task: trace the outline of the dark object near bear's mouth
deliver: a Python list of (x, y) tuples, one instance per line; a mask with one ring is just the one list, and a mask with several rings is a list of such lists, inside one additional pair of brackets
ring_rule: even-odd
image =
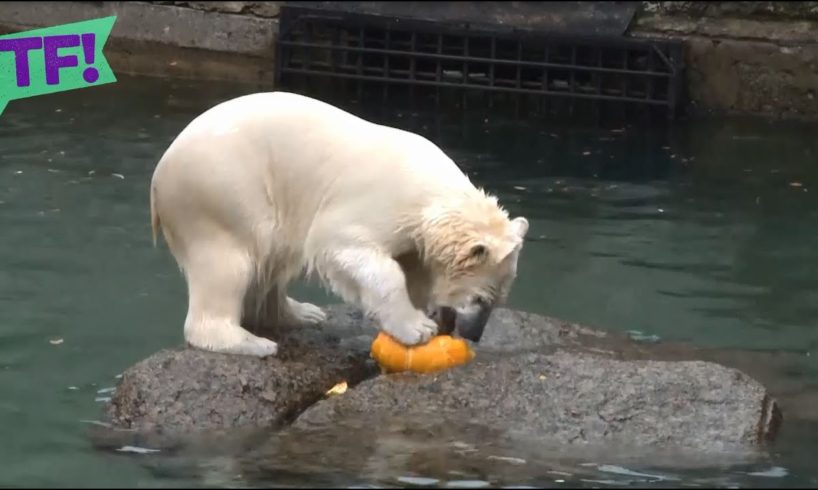
[(462, 338), (478, 343), (483, 335), (486, 325), (493, 310), (493, 306), (486, 302), (476, 302), (466, 307), (456, 309), (456, 316), (455, 329)]
[(455, 329), (457, 316), (456, 312), (453, 308), (447, 307), (438, 307), (433, 313), (433, 318), (437, 323), (439, 328), (437, 333), (440, 335), (451, 335)]
[(477, 302), (464, 308), (456, 309), (449, 307), (438, 307), (432, 315), (439, 326), (438, 335), (451, 335), (456, 332), (461, 337), (476, 343), (480, 341), (489, 318), (493, 309), (491, 305), (485, 302)]

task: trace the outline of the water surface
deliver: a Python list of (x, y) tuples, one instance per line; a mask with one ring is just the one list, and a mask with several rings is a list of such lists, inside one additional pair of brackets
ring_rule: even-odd
[[(648, 338), (690, 342), (698, 346), (744, 351), (761, 359), (787, 359), (771, 367), (801, 409), (799, 418), (789, 419), (770, 461), (750, 467), (720, 466), (672, 473), (674, 480), (654, 476), (663, 469), (617, 466), (598, 456), (566, 462), (544, 456), (517, 480), (511, 471), (491, 485), (596, 486), (816, 486), (818, 473), (811, 463), (818, 448), (818, 431), (808, 415), (818, 409), (818, 234), (818, 125), (727, 119), (687, 122), (661, 129), (594, 129), (542, 123), (521, 124), (483, 114), (437, 116), (398, 105), (367, 112), (384, 122), (419, 131), (442, 145), (477, 183), (498, 194), (512, 214), (525, 214), (531, 224), (510, 306)], [(135, 486), (329, 484), (337, 486), (402, 485), (480, 486), (487, 483), (479, 462), (462, 449), (437, 475), (409, 474), (404, 461), (430, 450), (393, 437), (368, 464), (378, 464), (377, 471), (328, 465), (353, 443), (325, 440), (293, 453), (289, 467), (310, 469), (285, 476), (257, 463), (247, 470), (248, 453), (240, 444), (175, 456), (94, 451), (86, 435), (123, 370), (160, 349), (180, 343), (186, 304), (184, 283), (165, 247), (152, 248), (147, 190), (154, 165), (175, 135), (197, 114), (221, 100), (252, 91), (255, 87), (215, 84), (194, 84), (123, 77), (109, 86), (12, 102), (0, 119), (0, 435), (0, 486)], [(320, 304), (336, 301), (313, 284), (298, 284), (293, 294)], [(512, 452), (503, 461), (512, 466), (525, 458)]]

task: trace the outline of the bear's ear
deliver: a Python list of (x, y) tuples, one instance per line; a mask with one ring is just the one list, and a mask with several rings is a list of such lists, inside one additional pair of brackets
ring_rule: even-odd
[(469, 251), (469, 256), (475, 259), (481, 259), (485, 257), (488, 252), (489, 254), (489, 249), (485, 245), (481, 243), (474, 243)]
[(489, 254), (489, 249), (487, 244), (482, 241), (473, 241), (468, 244), (461, 257), (460, 261), (463, 266), (467, 268), (473, 267), (485, 262)]
[(509, 239), (498, 242), (496, 248), (492, 252), (495, 262), (499, 263), (506, 259), (522, 242), (522, 238), (518, 237), (514, 237), (513, 239)]
[(515, 234), (520, 238), (524, 238), (529, 228), (529, 224), (526, 218), (522, 217), (517, 217), (511, 221), (512, 228)]
[(488, 253), (488, 249), (486, 245), (482, 243), (476, 243), (471, 246), (469, 253), (469, 257), (476, 261), (481, 261), (486, 257)]

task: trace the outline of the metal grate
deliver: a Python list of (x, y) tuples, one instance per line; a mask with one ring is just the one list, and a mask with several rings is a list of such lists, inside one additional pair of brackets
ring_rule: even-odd
[(346, 12), (337, 12), (285, 5), (281, 10), (276, 62), (276, 83), (286, 85), (291, 77), (330, 78), (380, 84), (387, 90), (389, 86), (406, 85), (413, 89), (423, 87), (465, 89), (472, 91), (539, 96), (547, 101), (565, 100), (573, 110), (573, 102), (614, 103), (619, 107), (636, 106), (662, 111), (670, 120), (677, 116), (683, 85), (683, 53), (681, 42), (613, 37), (590, 37), (538, 33), (501, 28), (475, 27), (463, 23), (429, 21)]

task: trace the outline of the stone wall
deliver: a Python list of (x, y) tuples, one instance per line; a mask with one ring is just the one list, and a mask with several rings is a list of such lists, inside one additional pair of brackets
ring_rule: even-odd
[(229, 14), (237, 14), (253, 16), (265, 18), (277, 18), (282, 2), (244, 2), (232, 1), (195, 2), (175, 1), (150, 1), (150, 3), (161, 5), (170, 5), (188, 8), (210, 12), (217, 12)]
[(686, 61), (688, 74), (687, 95), (690, 100), (690, 112), (741, 113), (773, 117), (818, 119), (818, 2), (644, 2), (631, 26), (629, 35), (684, 39), (686, 43)]
[[(636, 37), (666, 37), (686, 40), (688, 114), (727, 113), (752, 114), (781, 118), (818, 118), (818, 6), (818, 2), (642, 2), (627, 34)], [(150, 2), (206, 11), (269, 18), (275, 18), (282, 2)]]
[[(688, 113), (741, 113), (773, 117), (818, 119), (818, 2), (642, 2), (626, 35), (637, 37), (660, 37), (684, 39), (686, 47)], [(146, 1), (142, 2), (0, 2), (0, 33), (9, 32), (115, 14), (119, 16), (105, 53), (116, 73), (255, 82), (267, 85), (273, 82), (274, 42), (277, 31), (277, 18), (282, 2), (215, 2)]]
[(750, 1), (695, 1), (691, 2), (675, 1), (665, 2), (642, 2), (642, 12), (650, 14), (671, 15), (686, 15), (714, 19), (733, 18), (779, 20), (818, 20), (818, 2), (812, 1), (798, 1), (792, 2), (772, 1), (768, 2)]
[(105, 54), (116, 74), (133, 74), (154, 76), (271, 84), (273, 80), (274, 47), (278, 24), (274, 16), (278, 14), (278, 3), (266, 2), (101, 2), (97, 1), (53, 2), (0, 2), (0, 34), (114, 15), (117, 19), (105, 48)]

